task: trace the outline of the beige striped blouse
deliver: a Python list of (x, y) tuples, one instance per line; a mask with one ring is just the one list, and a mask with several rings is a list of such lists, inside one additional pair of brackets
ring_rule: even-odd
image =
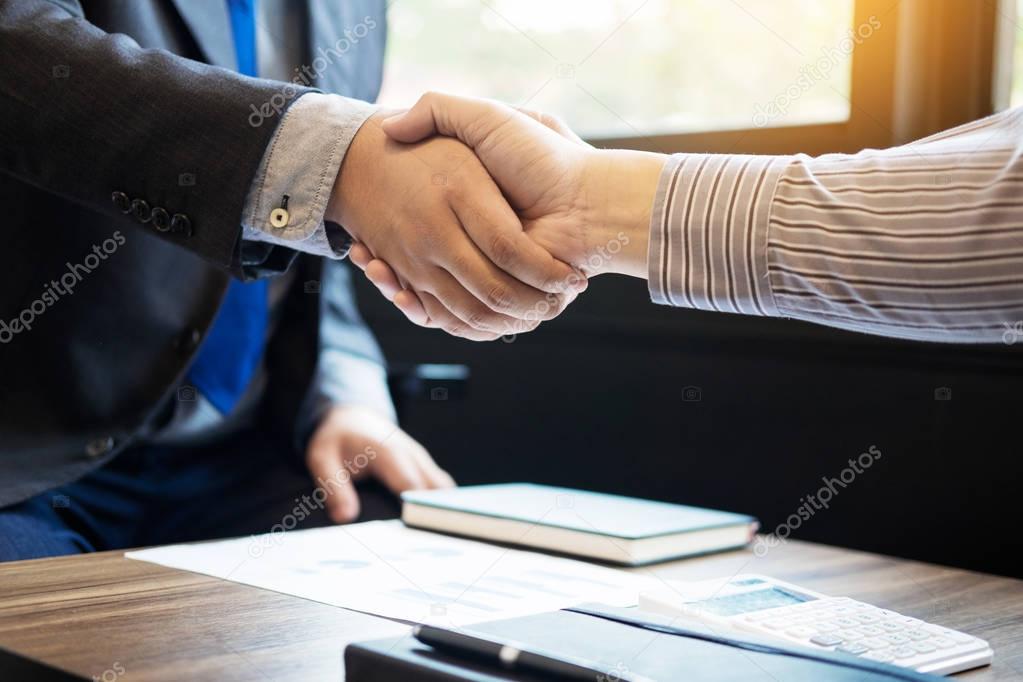
[(863, 332), (927, 341), (1017, 343), (1023, 348), (1023, 108), (1016, 108), (898, 148), (819, 156), (672, 155), (663, 171), (653, 211), (648, 267), (651, 297), (658, 303), (717, 311), (787, 317)]

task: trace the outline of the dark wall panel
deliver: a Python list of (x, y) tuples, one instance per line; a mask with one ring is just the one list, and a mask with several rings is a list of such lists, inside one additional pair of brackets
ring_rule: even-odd
[[(593, 280), (590, 288), (563, 317), (513, 341), (475, 344), (409, 325), (373, 289), (359, 288), (364, 313), (378, 334), (390, 361), (397, 363), (448, 362), (467, 364), (472, 373), (465, 399), (415, 400), (404, 407), (405, 424), (462, 483), (526, 480), (621, 493), (752, 513), (770, 530), (791, 517), (795, 537), (1013, 575), (1023, 574), (1008, 558), (1018, 539), (1023, 403), (1023, 344), (982, 348), (893, 342), (792, 322), (674, 310), (649, 303), (644, 282), (606, 277)], [(828, 507), (806, 500), (873, 445), (882, 455), (843, 487), (835, 482)], [(936, 399), (935, 390), (949, 388), (951, 400)]]

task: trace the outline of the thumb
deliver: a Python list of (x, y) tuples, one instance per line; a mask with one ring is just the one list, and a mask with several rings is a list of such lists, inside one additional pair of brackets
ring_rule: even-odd
[(396, 141), (406, 143), (414, 143), (436, 134), (436, 128), (432, 112), (428, 107), (422, 106), (423, 100), (422, 98), (412, 108), (386, 118), (381, 123), (381, 128), (387, 136)]
[(514, 110), (492, 101), (476, 98), (463, 97), (431, 92), (423, 95), (411, 109), (385, 119), (380, 125), (387, 136), (399, 142), (412, 143), (437, 134), (457, 138), (470, 147), (474, 149), (494, 130), (508, 120), (521, 115)]

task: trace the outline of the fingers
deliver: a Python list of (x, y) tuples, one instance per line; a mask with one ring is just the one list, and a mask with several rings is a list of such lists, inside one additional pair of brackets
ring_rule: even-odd
[(371, 260), (364, 269), (367, 279), (376, 286), (383, 296), (389, 300), (393, 300), (396, 295), (404, 289), (392, 269), (383, 260)]
[(397, 308), (412, 322), (420, 326), (431, 326), (431, 320), (425, 309), (421, 300), (414, 292), (407, 290), (402, 290), (395, 295), (392, 301)]
[[(452, 488), (457, 486), (457, 484), (451, 475), (446, 471), (433, 463), (432, 466), (426, 465), (421, 465), (421, 470), (427, 482), (427, 487), (434, 489), (439, 489)], [(431, 464), (433, 459), (430, 459)]]
[[(501, 196), (499, 187), (487, 176), (484, 186), (476, 185), (466, 189), (464, 198), (454, 197), (454, 208), (464, 228), (476, 245), (493, 264), (519, 281), (541, 291), (528, 290), (516, 284), (510, 289), (504, 289), (500, 292), (510, 297), (506, 307), (496, 307), (520, 318), (527, 312), (535, 314), (537, 302), (543, 298), (540, 292), (562, 294), (574, 289), (582, 278), (571, 266), (557, 259), (524, 232), (520, 220)], [(494, 297), (492, 292), (482, 292), (488, 305), (503, 305), (499, 297)], [(549, 316), (540, 319), (550, 319), (562, 311), (561, 306)]]
[[(463, 205), (456, 209), (459, 218), (476, 245), (496, 266), (520, 281), (542, 291), (561, 294), (581, 277), (570, 266), (554, 258), (525, 234), (518, 218), (505, 201), (494, 201), (495, 197), (500, 197), (500, 190), (489, 176), (484, 176), (484, 180), (461, 189)], [(403, 142), (415, 142), (435, 134), (458, 138), (482, 157), (485, 142), (493, 132), (515, 119), (527, 124), (519, 134), (545, 130), (514, 109), (493, 101), (432, 93), (428, 93), (421, 98), (412, 109), (382, 121), (382, 128), (390, 138)]]
[(410, 290), (402, 288), (398, 279), (384, 261), (374, 260), (368, 266), (366, 270), (367, 278), (377, 286), (378, 290), (396, 306), (410, 321), (419, 326), (430, 326), (430, 319), (418, 296)]
[[(485, 332), (496, 332), (500, 335), (507, 334), (509, 329), (517, 329), (526, 326), (535, 327), (541, 320), (551, 316), (548, 310), (554, 306), (541, 299), (534, 305), (536, 312), (527, 308), (521, 317), (494, 312), (493, 308), (498, 306), (496, 302), (512, 284), (508, 281), (494, 285), (488, 284), (481, 285), (471, 272), (463, 275), (463, 282), (453, 274), (442, 270), (434, 276), (428, 286), (417, 293), (421, 294), (425, 291), (432, 294), (441, 301), (447, 310), (464, 323), (477, 330)], [(486, 297), (485, 301), (478, 300), (480, 296)], [(547, 295), (556, 302), (553, 295)], [(547, 315), (540, 315), (546, 311)]]
[[(419, 296), (415, 292), (403, 288), (396, 274), (383, 260), (372, 259), (362, 264), (367, 277), (386, 298), (390, 299), (399, 310), (412, 322), (420, 326), (441, 327), (447, 330), (457, 330), (459, 336), (476, 340), (489, 340), (497, 337), (493, 334), (474, 334), (462, 328), (467, 325), (467, 321), (454, 314), (438, 301), (432, 306), (439, 314), (443, 322), (439, 324), (432, 320)], [(504, 329), (509, 325), (518, 326), (510, 317), (505, 323)]]
[(398, 439), (397, 445), (393, 446), (389, 443), (370, 446), (377, 449), (376, 455), (373, 459), (372, 472), (389, 490), (396, 494), (409, 490), (420, 489), (428, 487), (425, 477), (407, 447), (402, 447), (402, 439)]
[[(367, 277), (414, 322), (443, 328), (461, 337), (479, 340), (497, 333), (517, 333), (535, 327), (538, 322), (558, 316), (570, 295), (585, 289), (585, 277), (566, 263), (557, 259), (524, 232), (521, 221), (504, 198), (498, 185), (475, 158), (456, 177), (464, 182), (444, 183), (444, 199), (463, 232), (462, 241), (453, 240), (451, 232), (433, 230), (414, 251), (434, 265), (426, 267), (397, 257), (400, 272), (378, 265), (359, 251), (353, 259), (366, 270)], [(563, 125), (555, 119), (541, 120), (549, 129), (516, 110), (492, 101), (429, 93), (410, 110), (386, 119), (381, 126), (386, 135), (401, 142), (414, 142), (435, 134), (458, 138), (482, 156), (491, 134), (516, 119), (522, 129), (512, 126), (515, 135), (538, 135), (556, 140), (552, 126)], [(402, 274), (413, 286), (405, 285)]]
[[(437, 261), (441, 267), (434, 268), (428, 278), (420, 280), (419, 287), (437, 296), (451, 313), (472, 328), (484, 331), (504, 331), (524, 319), (528, 321), (549, 319), (560, 313), (563, 307), (561, 298), (536, 290), (511, 277), (492, 263), (468, 240), (464, 240), (454, 249), (442, 249)], [(365, 252), (356, 255), (367, 277), (388, 300), (392, 300), (407, 287), (391, 267), (381, 259), (370, 259), (367, 263)], [(422, 304), (413, 298), (402, 296), (399, 307), (412, 321), (425, 324)], [(468, 219), (476, 232), (486, 230), (479, 213), (474, 211)], [(548, 253), (534, 244), (540, 258), (554, 264), (559, 264)], [(491, 187), (500, 200), (488, 202), (494, 204), (504, 204), (495, 185)], [(527, 242), (533, 243), (518, 227), (520, 236)], [(519, 226), (517, 219), (511, 214), (514, 225)]]
[(472, 327), (456, 316), (435, 296), (427, 292), (418, 292), (419, 297), (430, 320), (431, 325), (443, 330), (452, 335), (475, 341), (489, 341), (494, 340), (502, 336), (504, 332), (478, 330)]
[(313, 438), (308, 447), (307, 458), (307, 466), (317, 486), (323, 489), (327, 494), (324, 501), (328, 516), (335, 523), (349, 522), (357, 518), (360, 511), (360, 503), (349, 472), (344, 466), (341, 443), (341, 439), (333, 436)]
[(418, 296), (413, 292), (404, 288), (403, 284), (392, 268), (383, 260), (375, 259), (364, 245), (356, 243), (348, 255), (355, 265), (364, 271), (368, 280), (376, 286), (383, 296), (392, 302), (410, 321), (419, 326), (429, 326), (430, 320)]
[[(447, 321), (445, 325), (435, 324), (420, 298), (414, 291), (403, 287), (398, 277), (384, 261), (372, 258), (364, 267), (366, 276), (378, 289), (387, 298), (413, 323), (425, 327), (459, 328), (468, 321), (454, 314), (444, 306), (447, 314), (442, 317)], [(561, 310), (575, 298), (575, 293), (556, 298), (551, 296), (540, 302), (526, 319), (508, 318), (503, 320), (498, 330), (505, 334), (523, 333), (534, 329), (542, 319), (548, 319), (553, 316), (550, 311)], [(471, 335), (474, 340), (490, 339), (495, 337), (491, 335)], [(481, 331), (495, 331), (485, 329)]]
[(364, 272), (369, 262), (373, 260), (373, 255), (363, 243), (354, 243), (349, 252), (349, 260), (360, 269)]
[[(421, 294), (424, 300), (428, 295), (433, 316), (429, 313), (420, 296), (410, 289), (402, 288), (399, 279), (383, 260), (375, 259), (366, 264), (365, 270), (367, 277), (410, 321), (419, 326), (441, 328), (460, 337), (476, 340), (491, 340), (501, 335), (522, 333), (533, 330), (539, 323), (544, 309), (538, 309), (531, 319), (524, 320), (508, 317), (502, 321), (498, 329), (476, 329), (465, 317), (472, 317), (471, 312), (461, 316), (456, 314), (434, 297), (427, 293)], [(563, 300), (562, 305), (566, 305), (576, 297), (572, 294)], [(475, 333), (471, 330), (479, 331), (484, 333)]]
[(426, 449), (410, 437), (408, 437), (408, 451), (422, 474), (426, 487), (434, 489), (454, 487), (456, 484), (452, 477), (435, 462)]

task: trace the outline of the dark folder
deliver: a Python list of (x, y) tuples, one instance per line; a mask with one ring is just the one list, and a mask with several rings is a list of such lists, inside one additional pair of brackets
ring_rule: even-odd
[[(693, 620), (673, 619), (636, 610), (592, 605), (580, 609), (565, 610), (469, 626), (460, 631), (497, 640), (549, 656), (564, 658), (594, 668), (596, 680), (685, 680), (689, 682), (816, 682), (934, 682), (943, 678), (831, 651), (811, 649), (761, 637), (721, 630)], [(470, 681), (475, 682), (538, 682), (552, 678), (532, 676), (436, 651), (409, 636), (348, 645), (344, 654), (346, 678), (350, 682), (402, 682), (409, 680), (428, 682)]]
[(88, 682), (89, 678), (77, 675), (21, 655), (0, 646), (0, 679), (4, 682)]

